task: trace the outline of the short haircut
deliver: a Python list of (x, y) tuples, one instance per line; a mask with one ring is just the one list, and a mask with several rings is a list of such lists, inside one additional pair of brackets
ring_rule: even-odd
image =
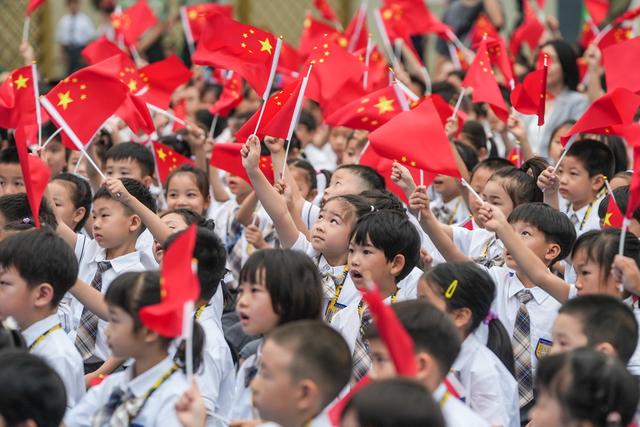
[(153, 176), (155, 165), (153, 155), (150, 150), (143, 145), (138, 143), (128, 142), (116, 144), (107, 151), (105, 155), (105, 162), (110, 159), (115, 161), (131, 159), (137, 163), (141, 169), (142, 176)]
[[(421, 300), (409, 300), (396, 303), (391, 306), (403, 326), (413, 340), (416, 352), (425, 352), (429, 354), (437, 361), (442, 379), (446, 376), (457, 357), (460, 351), (461, 343), (458, 330), (447, 315), (428, 302)], [(365, 329), (365, 336), (369, 339), (379, 339), (378, 332), (372, 323)]]
[(0, 164), (19, 164), (19, 159), (17, 150), (15, 146), (10, 146), (1, 150), (0, 151)]
[(206, 172), (189, 164), (185, 164), (173, 170), (167, 178), (164, 185), (165, 193), (168, 192), (169, 184), (174, 177), (178, 174), (188, 174), (192, 176), (195, 182), (195, 184), (204, 199), (207, 200), (210, 198), (210, 186), (208, 177)]
[[(226, 272), (226, 251), (223, 243), (213, 230), (202, 227), (197, 227), (196, 236), (196, 241), (193, 255), (198, 261), (197, 273), (200, 284), (200, 298), (204, 300), (209, 301), (216, 292)], [(168, 238), (164, 245), (165, 251), (184, 231), (175, 233)]]
[[(120, 178), (126, 190), (146, 207), (155, 213), (157, 209), (155, 200), (148, 189), (140, 182), (131, 178)], [(110, 199), (115, 201), (119, 201), (113, 197), (106, 187), (100, 187), (93, 197), (94, 202), (99, 199)], [(125, 210), (128, 215), (134, 215), (133, 211), (126, 205), (122, 204)], [(140, 229), (140, 234), (145, 228), (143, 223)]]
[(322, 298), (322, 287), (320, 273), (312, 259), (302, 252), (286, 249), (266, 249), (254, 252), (248, 259), (240, 271), (238, 282), (258, 283), (263, 271), (265, 278), (267, 291), (270, 295), (274, 312), (279, 316), (279, 325), (296, 320), (320, 319)]
[(302, 320), (288, 323), (277, 328), (266, 339), (289, 349), (293, 354), (292, 363), (288, 369), (295, 380), (312, 379), (318, 386), (322, 395), (322, 407), (326, 406), (337, 397), (340, 392), (350, 381), (352, 362), (350, 349), (342, 336), (332, 328), (320, 320)]
[(91, 188), (89, 182), (85, 179), (70, 173), (61, 173), (52, 178), (52, 181), (58, 181), (68, 188), (71, 196), (71, 200), (76, 210), (81, 207), (85, 207), (85, 214), (73, 231), (80, 231), (85, 224), (91, 212), (92, 194)]
[(613, 346), (622, 362), (627, 364), (635, 351), (638, 340), (638, 323), (632, 310), (620, 300), (612, 296), (603, 294), (592, 294), (570, 299), (561, 306), (559, 313), (576, 317), (581, 323), (581, 329), (587, 338), (589, 347), (594, 347), (599, 344), (607, 342)]
[(471, 143), (476, 150), (476, 151), (480, 151), (482, 148), (487, 149), (487, 137), (486, 132), (483, 125), (479, 121), (471, 120), (467, 120), (463, 125), (461, 129), (461, 133), (464, 133)]
[(614, 166), (613, 177), (618, 173), (623, 172), (627, 170), (629, 165), (629, 160), (627, 152), (627, 146), (622, 137), (615, 135), (602, 135), (603, 139), (605, 143), (610, 149), (612, 153), (614, 161)]
[(58, 427), (62, 422), (66, 409), (67, 395), (63, 381), (60, 377), (44, 360), (39, 357), (20, 350), (7, 350), (0, 353), (0, 384), (2, 384), (2, 393), (0, 393), (0, 413), (8, 426), (16, 426), (32, 419), (38, 427)]
[(6, 238), (0, 242), (0, 264), (5, 268), (14, 267), (30, 288), (46, 282), (52, 285), (54, 292), (52, 299), (52, 306), (56, 307), (65, 294), (74, 284), (78, 275), (78, 263), (73, 250), (65, 241), (50, 230), (30, 230), (23, 233), (13, 235)]
[[(28, 200), (26, 193), (8, 194), (0, 197), (0, 213), (4, 218), (7, 225), (17, 223), (28, 225), (34, 225), (35, 223)], [(56, 230), (58, 223), (55, 216), (46, 198), (42, 198), (39, 213), (39, 217), (41, 224), (45, 224)]]
[(304, 126), (311, 132), (315, 131), (317, 127), (317, 123), (313, 115), (310, 113), (306, 111), (301, 111), (299, 119), (299, 125), (303, 125)]
[(368, 190), (384, 190), (386, 187), (384, 179), (378, 172), (369, 166), (353, 164), (346, 165), (342, 165), (337, 168), (336, 171), (344, 169), (348, 170), (359, 176), (366, 184), (368, 188), (363, 189), (363, 191)]
[[(619, 187), (613, 190), (613, 196), (622, 214), (626, 212), (629, 199), (630, 195), (629, 186), (622, 186), (624, 187)], [(611, 195), (607, 194), (602, 200), (598, 208), (598, 214), (601, 219), (604, 219), (606, 215)], [(640, 207), (634, 210), (632, 214), (632, 218), (640, 222)]]
[(543, 203), (527, 203), (516, 207), (509, 216), (508, 221), (511, 224), (522, 222), (526, 223), (534, 227), (544, 234), (545, 238), (548, 243), (554, 243), (560, 245), (560, 253), (555, 259), (551, 261), (550, 265), (567, 257), (570, 253), (576, 238), (576, 232), (574, 226), (566, 215)]
[(396, 283), (407, 277), (413, 268), (417, 266), (420, 258), (420, 237), (416, 228), (411, 222), (406, 215), (393, 211), (382, 210), (370, 213), (359, 219), (350, 239), (357, 245), (365, 245), (368, 239), (375, 248), (383, 251), (387, 261), (391, 261), (398, 255), (403, 255), (405, 264), (400, 273), (395, 277)]
[(454, 143), (460, 157), (468, 170), (472, 170), (478, 163), (478, 155), (476, 150), (468, 145), (463, 143), (464, 142), (456, 141)]
[(496, 171), (505, 167), (510, 168), (515, 168), (513, 164), (504, 158), (496, 157), (490, 157), (481, 161), (475, 166), (471, 172), (474, 173), (480, 169), (487, 169), (495, 172)]
[(208, 219), (190, 209), (186, 208), (179, 208), (175, 209), (162, 211), (159, 215), (159, 217), (162, 218), (170, 214), (175, 214), (181, 217), (188, 226), (195, 224), (211, 230), (215, 230), (215, 223), (213, 219)]
[(590, 139), (582, 139), (573, 143), (568, 150), (566, 156), (574, 158), (583, 164), (589, 175), (591, 177), (601, 174), (607, 177), (612, 177), (614, 169), (614, 159), (611, 149), (605, 144), (599, 141)]

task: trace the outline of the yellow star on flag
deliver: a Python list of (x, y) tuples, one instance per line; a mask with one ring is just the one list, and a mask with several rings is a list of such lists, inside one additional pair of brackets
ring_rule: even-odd
[(272, 52), (272, 48), (273, 48), (270, 42), (269, 38), (265, 38), (265, 41), (259, 40), (261, 47), (260, 51), (267, 51), (270, 55)]
[(603, 224), (611, 227), (612, 225), (610, 221), (611, 217), (612, 217), (613, 213), (609, 212), (607, 212), (604, 219)]
[(384, 96), (383, 96), (379, 98), (378, 103), (374, 105), (379, 110), (379, 114), (383, 114), (387, 112), (390, 112), (394, 111), (393, 102), (395, 101), (392, 99), (388, 99)]
[(63, 110), (67, 109), (69, 104), (73, 102), (73, 100), (70, 95), (70, 91), (69, 91), (62, 93), (58, 93), (58, 96), (59, 100), (57, 104), (57, 106), (62, 106)]
[(159, 149), (157, 152), (159, 158), (164, 162), (167, 156), (163, 149)]
[(131, 79), (127, 85), (130, 91), (133, 92), (137, 90), (137, 83), (135, 80)]
[(16, 89), (26, 88), (27, 86), (27, 81), (28, 83), (29, 79), (20, 74), (16, 80), (14, 82), (16, 86)]

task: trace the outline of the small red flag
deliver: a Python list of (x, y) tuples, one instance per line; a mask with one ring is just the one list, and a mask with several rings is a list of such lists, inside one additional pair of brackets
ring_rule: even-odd
[(277, 68), (278, 72), (287, 73), (295, 72), (299, 69), (302, 62), (300, 55), (296, 49), (287, 43), (283, 41), (282, 43), (280, 55)]
[(30, 16), (38, 7), (45, 3), (46, 0), (29, 0), (26, 10), (25, 14), (26, 16)]
[(278, 60), (277, 55), (279, 42), (277, 38), (271, 34), (258, 28), (240, 23), (221, 14), (217, 14), (211, 17), (194, 54), (191, 59), (195, 64), (204, 65), (235, 71), (243, 77), (264, 100), (268, 97)]
[(201, 4), (183, 6), (180, 10), (183, 26), (189, 40), (193, 43), (199, 41), (207, 26), (211, 17), (217, 14), (221, 14), (231, 18), (233, 14), (233, 6), (211, 3), (205, 3)]
[(344, 32), (344, 37), (346, 41), (348, 51), (353, 52), (357, 50), (366, 48), (368, 39), (367, 12), (366, 6), (361, 6), (356, 13)]
[(538, 18), (536, 14), (532, 9), (528, 1), (523, 2), (524, 10), (524, 18), (522, 23), (512, 33), (509, 46), (513, 56), (516, 57), (520, 54), (522, 44), (526, 44), (531, 52), (535, 51), (545, 30), (545, 28)]
[[(440, 117), (443, 126), (447, 124), (448, 119), (452, 117), (454, 110), (453, 106), (445, 101), (440, 95), (436, 94), (432, 94), (427, 98), (431, 99)], [(455, 136), (458, 137), (462, 129), (463, 124), (466, 121), (467, 115), (459, 108), (456, 115), (458, 127), (458, 130)]]
[(633, 150), (634, 160), (634, 169), (630, 185), (629, 192), (629, 198), (625, 215), (626, 218), (630, 219), (633, 217), (633, 213), (637, 208), (640, 204), (640, 147), (634, 146)]
[[(449, 35), (454, 33), (450, 28), (435, 17), (429, 10), (423, 0), (384, 0), (381, 10), (381, 14), (387, 28), (398, 34), (405, 33), (409, 35), (435, 33), (439, 36), (445, 39), (449, 39)], [(396, 38), (389, 34), (390, 38)]]
[(376, 129), (394, 117), (402, 111), (401, 103), (397, 98), (396, 88), (392, 85), (355, 100), (334, 112), (325, 118), (325, 123), (335, 127), (339, 126), (343, 126), (354, 129), (362, 129), (372, 131)]
[[(242, 163), (240, 152), (243, 144), (237, 143), (216, 143), (213, 148), (210, 162), (211, 166), (225, 171), (244, 180), (251, 185), (251, 182)], [(274, 180), (274, 173), (270, 155), (260, 155), (259, 167), (269, 182), (273, 184)]]
[(640, 92), (640, 77), (635, 73), (630, 73), (629, 70), (636, 70), (640, 69), (640, 36), (630, 40), (615, 44), (602, 50), (603, 64), (605, 69), (605, 73), (607, 88), (610, 91), (616, 88), (625, 88), (635, 92)]
[(412, 110), (401, 113), (369, 135), (369, 141), (376, 152), (384, 157), (396, 160), (402, 164), (432, 172), (455, 177), (460, 176), (451, 148), (450, 142), (444, 132), (440, 117), (431, 99), (426, 99)]
[(482, 39), (485, 38), (499, 39), (500, 37), (499, 32), (485, 13), (480, 13), (477, 18), (470, 32), (471, 42), (471, 46), (479, 44)]
[(111, 22), (117, 37), (123, 37), (127, 46), (134, 45), (143, 34), (159, 22), (153, 11), (148, 4), (146, 0), (138, 0), (135, 4), (120, 13), (114, 13), (111, 17)]
[(169, 147), (156, 141), (153, 141), (153, 148), (156, 161), (159, 178), (163, 185), (166, 181), (166, 180), (173, 170), (185, 164), (194, 166), (194, 162), (190, 159), (176, 152), (176, 151)]
[(473, 224), (473, 217), (471, 216), (469, 216), (460, 226), (468, 230), (472, 230), (474, 229)]
[(500, 71), (506, 83), (512, 88), (515, 83), (513, 67), (509, 52), (503, 39), (498, 34), (498, 38), (491, 38), (487, 37), (487, 50), (491, 61)]
[(143, 85), (138, 88), (136, 94), (146, 102), (164, 110), (168, 109), (174, 91), (180, 86), (188, 82), (192, 76), (191, 72), (175, 54), (174, 54), (163, 60), (152, 63), (142, 68), (137, 72)]
[(546, 83), (548, 70), (548, 66), (544, 66), (542, 69), (536, 70), (529, 73), (524, 79), (522, 83), (517, 85), (511, 93), (511, 105), (520, 113), (529, 115), (536, 114), (538, 117), (538, 126), (542, 126), (544, 121), (546, 98)]
[(340, 425), (340, 421), (342, 416), (342, 413), (349, 402), (354, 395), (371, 382), (370, 376), (365, 375), (339, 400), (330, 407), (328, 411), (328, 417), (330, 422), (332, 426), (336, 426)]
[(32, 66), (25, 66), (12, 71), (0, 87), (0, 127), (7, 128), (21, 128), (22, 136), (26, 145), (32, 145), (37, 143), (37, 133), (36, 98), (34, 83), (34, 74)]
[(196, 241), (197, 229), (194, 223), (172, 243), (164, 254), (160, 283), (161, 300), (159, 304), (143, 307), (139, 314), (141, 322), (148, 328), (165, 337), (177, 337), (182, 335), (184, 308), (185, 303), (198, 299), (200, 292), (200, 285), (197, 274), (193, 254)]
[(125, 54), (118, 46), (103, 35), (90, 43), (81, 51), (81, 55), (89, 65), (97, 63), (115, 55)]
[(337, 15), (327, 0), (314, 0), (313, 3), (315, 7), (321, 14), (323, 18), (329, 21), (340, 21)]
[(129, 94), (128, 95), (124, 102), (116, 112), (115, 115), (121, 118), (132, 131), (137, 134), (143, 131), (148, 134), (154, 133), (155, 126), (146, 103), (139, 97)]
[(607, 15), (609, 8), (609, 0), (584, 0), (584, 4), (594, 24), (598, 26), (603, 22)]
[(299, 39), (298, 48), (299, 54), (304, 58), (308, 57), (313, 49), (319, 42), (322, 39), (326, 36), (332, 39), (339, 33), (335, 28), (325, 23), (313, 18), (313, 16), (308, 12), (303, 24), (303, 29)]
[(513, 165), (517, 167), (521, 167), (522, 163), (521, 149), (519, 145), (515, 145), (517, 146), (513, 147), (507, 156), (507, 160), (509, 160)]
[[(389, 85), (389, 65), (384, 56), (383, 56), (376, 45), (371, 50), (369, 57), (367, 84), (366, 91), (372, 91), (382, 89)], [(366, 48), (354, 52), (354, 54), (366, 67)]]
[(481, 102), (487, 103), (499, 119), (506, 123), (509, 115), (507, 107), (495, 78), (493, 71), (491, 68), (491, 62), (488, 54), (486, 40), (482, 40), (480, 44), (473, 62), (468, 70), (462, 86), (466, 88), (473, 88), (472, 100), (474, 103)]
[(612, 193), (609, 194), (609, 199), (605, 216), (603, 220), (603, 228), (621, 228), (623, 221), (624, 217), (620, 210), (618, 205)]
[(234, 108), (238, 106), (243, 99), (242, 92), (243, 80), (241, 76), (232, 71), (233, 75), (225, 81), (222, 91), (217, 101), (209, 108), (209, 112), (213, 115), (219, 115), (226, 118)]
[[(22, 174), (28, 200), (36, 228), (40, 228), (39, 212), (41, 203), (51, 175), (50, 170), (45, 162), (37, 156), (28, 154), (24, 149), (23, 156), (19, 156)], [(17, 151), (20, 155), (20, 150)]]
[[(357, 80), (347, 80), (338, 91), (335, 96), (330, 99), (325, 100), (321, 106), (322, 113), (326, 117), (330, 115), (337, 110), (341, 108), (345, 105), (353, 101), (366, 95), (367, 91), (364, 90), (362, 82)], [(384, 86), (388, 85), (388, 83)]]

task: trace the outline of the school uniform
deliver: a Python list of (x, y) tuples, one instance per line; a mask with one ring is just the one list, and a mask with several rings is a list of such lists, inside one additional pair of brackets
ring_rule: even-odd
[(462, 197), (459, 196), (445, 203), (442, 199), (431, 201), (430, 208), (434, 215), (438, 220), (440, 222), (449, 225), (453, 225), (461, 222), (467, 219), (470, 214), (468, 209)]
[(159, 265), (154, 256), (153, 252), (153, 248), (155, 244), (154, 238), (148, 228), (141, 233), (136, 242), (135, 248), (140, 254), (141, 262), (145, 269), (150, 271), (159, 269)]
[[(627, 370), (633, 375), (637, 377), (640, 376), (640, 345), (637, 345), (635, 350), (630, 359), (627, 365)], [(632, 297), (630, 297), (622, 301), (626, 304), (631, 308), (635, 317), (640, 325), (640, 308), (638, 300)]]
[(458, 399), (451, 395), (447, 390), (445, 384), (441, 384), (433, 393), (434, 400), (439, 403), (445, 423), (449, 427), (460, 427), (464, 426), (483, 427), (489, 427), (489, 424), (477, 414)]
[(600, 230), (600, 219), (598, 214), (598, 210), (600, 203), (606, 195), (606, 191), (599, 193), (591, 203), (577, 210), (575, 210), (571, 204), (565, 201), (564, 206), (561, 206), (561, 211), (564, 212), (574, 225), (578, 237), (588, 231), (593, 230)]
[(82, 359), (79, 353), (62, 328), (58, 314), (53, 314), (35, 323), (21, 331), (30, 353), (40, 357), (46, 361), (49, 366), (55, 370), (63, 381), (67, 395), (67, 409), (71, 408), (78, 403), (85, 394), (85, 385)]
[[(312, 419), (307, 423), (304, 424), (305, 427), (333, 427), (333, 425), (329, 419), (328, 414), (328, 408), (327, 408), (317, 416)], [(259, 425), (259, 427), (280, 427), (280, 425), (274, 422), (266, 422)]]
[(307, 228), (310, 229), (317, 220), (319, 216), (321, 210), (319, 206), (310, 202), (305, 200), (302, 207), (301, 216), (302, 219)]
[(475, 335), (471, 334), (462, 343), (461, 350), (452, 367), (450, 375), (454, 376), (462, 386), (461, 395), (461, 400), (475, 412), (491, 425), (500, 425), (506, 427), (520, 427), (520, 414), (518, 398), (518, 386), (515, 379), (494, 353), (481, 343)]
[[(66, 427), (91, 427), (94, 417), (99, 417), (102, 422), (102, 426), (110, 426), (110, 417), (103, 412), (108, 408), (108, 404), (120, 390), (125, 393), (125, 402), (135, 402), (138, 406), (144, 401), (145, 395), (150, 394), (135, 416), (130, 420), (129, 425), (134, 426), (145, 426), (180, 427), (181, 425), (176, 415), (175, 405), (178, 400), (188, 388), (188, 383), (183, 373), (174, 363), (171, 357), (167, 357), (155, 366), (133, 379), (133, 364), (124, 371), (108, 376), (102, 383), (90, 389), (84, 398), (71, 411), (67, 412), (64, 420)], [(136, 400), (126, 399), (127, 395)]]
[(475, 263), (480, 264), (488, 268), (495, 266), (502, 266), (504, 263), (504, 246), (501, 240), (497, 238), (495, 233), (479, 227), (474, 223), (474, 227), (472, 230), (459, 226), (452, 227), (453, 241), (456, 247), (464, 254), (473, 260)]
[(230, 412), (229, 419), (258, 419), (258, 414), (252, 404), (252, 392), (250, 387), (250, 383), (257, 373), (260, 362), (262, 345), (262, 341), (255, 354), (247, 358), (241, 365), (237, 372), (235, 382), (233, 396), (232, 407)]

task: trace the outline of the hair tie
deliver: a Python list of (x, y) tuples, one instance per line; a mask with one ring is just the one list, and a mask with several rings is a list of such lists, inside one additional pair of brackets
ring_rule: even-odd
[(370, 210), (371, 212), (375, 212), (375, 207), (372, 205), (370, 205)]
[(620, 416), (619, 412), (615, 411), (613, 411), (607, 415), (606, 422), (609, 423), (618, 423), (618, 424), (622, 422), (621, 416)]
[(21, 222), (23, 223), (21, 224), (32, 224), (32, 219), (28, 217), (24, 217), (26, 218), (23, 218)]
[(483, 323), (487, 325), (493, 320), (498, 320), (497, 314), (490, 310), (487, 315), (483, 320)]
[(458, 285), (458, 280), (456, 279), (454, 279), (450, 284), (446, 290), (444, 294), (445, 298), (450, 299), (452, 298)]

